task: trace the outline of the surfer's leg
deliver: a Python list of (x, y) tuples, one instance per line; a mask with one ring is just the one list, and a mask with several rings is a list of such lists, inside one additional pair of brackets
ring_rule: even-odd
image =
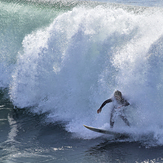
[(112, 110), (110, 118), (110, 128), (113, 128), (114, 124), (114, 119), (113, 110)]
[(130, 126), (130, 124), (128, 120), (125, 116), (121, 115), (120, 116), (125, 123), (129, 126)]

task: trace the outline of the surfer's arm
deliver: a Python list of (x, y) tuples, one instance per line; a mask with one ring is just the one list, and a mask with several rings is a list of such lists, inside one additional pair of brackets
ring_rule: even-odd
[(103, 102), (99, 109), (98, 108), (97, 113), (100, 113), (101, 112), (103, 107), (108, 103), (112, 102), (112, 99), (107, 99), (107, 100)]
[(126, 99), (123, 105), (123, 106), (127, 106), (130, 105), (130, 104)]
[(123, 104), (116, 109), (118, 109), (124, 106), (127, 106), (131, 104), (126, 100), (124, 100), (124, 104)]

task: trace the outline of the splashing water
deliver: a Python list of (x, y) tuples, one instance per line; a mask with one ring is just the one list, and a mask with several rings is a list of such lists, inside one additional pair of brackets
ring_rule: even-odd
[[(23, 52), (20, 51), (10, 86), (10, 95), (14, 105), (21, 108), (34, 106), (32, 111), (36, 113), (43, 113), (48, 112), (47, 121), (62, 121), (67, 122), (66, 130), (74, 133), (83, 138), (91, 138), (99, 136), (86, 130), (81, 126), (85, 124), (99, 127), (104, 126), (109, 122), (109, 115), (112, 105), (108, 104), (103, 110), (101, 114), (96, 114), (96, 111), (104, 100), (110, 97), (115, 89), (120, 89), (132, 105), (126, 109), (126, 113), (133, 127), (133, 131), (139, 131), (140, 134), (150, 132), (154, 133), (154, 137), (159, 143), (163, 144), (162, 135), (162, 95), (163, 97), (162, 74), (163, 70), (162, 65), (162, 57), (163, 13), (161, 9), (154, 9), (150, 8), (139, 10), (139, 8), (129, 8), (125, 9), (110, 5), (106, 6), (98, 6), (93, 8), (85, 7), (76, 7), (72, 10), (58, 16), (48, 28), (38, 30), (26, 36), (23, 41)], [(119, 128), (123, 127), (126, 128), (124, 123), (119, 123)]]

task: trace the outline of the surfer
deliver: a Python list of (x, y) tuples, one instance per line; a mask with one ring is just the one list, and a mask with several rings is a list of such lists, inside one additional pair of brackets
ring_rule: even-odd
[(113, 128), (114, 123), (116, 116), (118, 116), (119, 115), (125, 123), (129, 126), (130, 126), (130, 124), (124, 113), (124, 111), (122, 107), (130, 105), (128, 101), (124, 99), (121, 92), (117, 90), (117, 91), (114, 92), (114, 96), (111, 98), (106, 100), (106, 102), (105, 100), (97, 111), (97, 113), (100, 113), (101, 112), (103, 107), (108, 103), (113, 102), (114, 106), (111, 112), (110, 121), (110, 127)]

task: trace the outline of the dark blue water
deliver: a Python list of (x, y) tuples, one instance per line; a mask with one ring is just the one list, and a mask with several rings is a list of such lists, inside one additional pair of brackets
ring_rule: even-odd
[(101, 137), (94, 139), (89, 140), (85, 140), (73, 137), (73, 134), (65, 131), (64, 124), (60, 123), (54, 123), (48, 124), (44, 123), (45, 115), (38, 116), (30, 113), (23, 109), (23, 110), (16, 109), (8, 108), (10, 104), (6, 105), (1, 110), (1, 117), (4, 121), (1, 121), (1, 131), (0, 150), (1, 148), (0, 161), (3, 162), (56, 162), (62, 163), (65, 162), (79, 162), (83, 163), (88, 162), (92, 163), (95, 162), (149, 162), (162, 162), (163, 158), (162, 159), (163, 150), (161, 146), (152, 147), (148, 147), (143, 145), (139, 142), (131, 142), (125, 139), (118, 140), (114, 139), (114, 138), (110, 140), (105, 137)]

